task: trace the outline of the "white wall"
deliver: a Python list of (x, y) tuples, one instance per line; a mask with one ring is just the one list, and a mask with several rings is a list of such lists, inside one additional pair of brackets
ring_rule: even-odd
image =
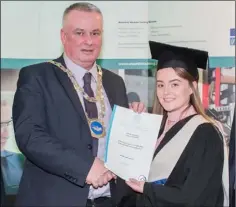
[[(104, 43), (101, 58), (145, 58), (150, 57), (148, 45), (147, 43), (149, 38), (157, 41), (170, 42), (174, 44), (210, 50), (210, 56), (235, 56), (235, 46), (229, 46), (229, 29), (235, 26), (235, 1), (204, 1), (192, 1), (186, 2), (182, 1), (172, 2), (157, 1), (129, 2), (119, 1), (115, 2), (103, 1), (94, 1), (93, 3), (101, 9), (104, 15)], [(2, 58), (30, 58), (43, 59), (54, 58), (60, 55), (62, 51), (60, 40), (60, 32), (62, 15), (65, 8), (73, 2), (68, 1), (1, 1), (1, 44)], [(148, 36), (152, 30), (151, 27), (158, 27), (159, 32), (169, 33), (169, 36)], [(125, 28), (128, 32), (126, 35), (122, 36), (121, 30)], [(164, 29), (159, 27), (178, 25), (178, 28), (170, 27)], [(156, 23), (146, 24), (147, 20), (156, 21)], [(130, 23), (124, 24), (119, 24), (118, 21), (126, 21)], [(136, 32), (136, 37), (129, 37), (132, 32)], [(202, 40), (206, 42), (195, 43), (195, 40)], [(124, 44), (125, 48), (121, 48), (120, 43)], [(131, 23), (132, 21), (136, 21), (136, 23)]]
[[(17, 2), (11, 1), (1, 2), (2, 9), (1, 20), (2, 25), (1, 32), (2, 44), (1, 46), (3, 58), (54, 58), (61, 54), (61, 49), (60, 34), (62, 15), (65, 8), (73, 2), (67, 1), (48, 1), (50, 2), (42, 1), (21, 1)], [(135, 2), (135, 7), (133, 2), (107, 2), (97, 1), (95, 2), (90, 2), (98, 6), (103, 13), (104, 19), (104, 43), (101, 56), (108, 58), (118, 58), (123, 56), (122, 52), (117, 51), (117, 45), (119, 41), (117, 33), (119, 20), (140, 20), (147, 19), (147, 2)], [(141, 56), (135, 52), (131, 54), (137, 57)]]
[(159, 41), (181, 46), (186, 46), (209, 51), (210, 56), (235, 56), (235, 46), (230, 46), (229, 36), (230, 34), (230, 28), (235, 28), (235, 1), (153, 1), (149, 3), (149, 19), (157, 19), (156, 27), (158, 27), (159, 36), (150, 36), (150, 40)]

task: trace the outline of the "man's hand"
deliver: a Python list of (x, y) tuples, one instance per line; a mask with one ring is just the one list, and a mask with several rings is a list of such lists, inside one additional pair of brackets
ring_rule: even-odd
[(145, 106), (144, 103), (140, 102), (131, 102), (133, 103), (129, 104), (129, 108), (131, 109), (135, 112), (139, 113), (146, 112), (147, 111)]
[(112, 179), (116, 177), (113, 173), (112, 173), (104, 166), (104, 162), (97, 158), (95, 158), (94, 162), (90, 170), (86, 179), (86, 183), (89, 184), (93, 185), (94, 189), (95, 188), (101, 187), (105, 185)]
[(116, 175), (111, 172), (112, 171), (107, 171), (107, 172), (100, 176), (99, 178), (93, 187), (98, 188), (96, 187), (101, 187), (107, 184), (110, 180), (115, 179), (116, 179)]

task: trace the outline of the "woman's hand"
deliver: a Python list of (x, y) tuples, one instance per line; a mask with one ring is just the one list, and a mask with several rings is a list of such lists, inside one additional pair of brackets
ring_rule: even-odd
[(135, 179), (131, 179), (128, 181), (126, 181), (126, 184), (130, 187), (135, 191), (141, 193), (143, 193), (144, 187), (145, 182), (143, 181), (138, 181)]
[(133, 102), (129, 104), (129, 108), (133, 110), (135, 112), (139, 113), (146, 112), (147, 111), (145, 106), (144, 103), (140, 102)]

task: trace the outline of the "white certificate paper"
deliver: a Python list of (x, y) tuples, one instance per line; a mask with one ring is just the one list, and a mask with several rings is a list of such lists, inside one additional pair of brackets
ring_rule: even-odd
[(105, 161), (105, 165), (107, 168), (118, 176), (125, 180), (129, 180), (130, 178), (134, 178), (138, 180), (144, 180), (148, 179), (149, 172), (150, 168), (160, 127), (162, 119), (162, 115), (151, 114), (147, 113), (142, 113), (140, 114), (133, 112), (133, 110), (125, 108), (115, 105), (113, 111), (110, 126), (108, 133), (106, 150)]

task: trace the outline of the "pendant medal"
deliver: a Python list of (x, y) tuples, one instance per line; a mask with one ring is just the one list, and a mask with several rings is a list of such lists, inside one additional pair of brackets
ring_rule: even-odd
[(97, 139), (104, 137), (105, 135), (105, 131), (104, 127), (102, 123), (96, 119), (91, 119), (93, 120), (89, 120), (89, 125), (91, 133), (91, 135), (95, 138), (99, 138)]

